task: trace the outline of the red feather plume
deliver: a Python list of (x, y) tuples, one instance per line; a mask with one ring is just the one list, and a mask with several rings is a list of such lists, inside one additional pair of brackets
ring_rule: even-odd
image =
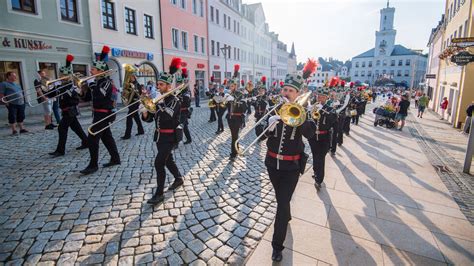
[(227, 79), (224, 79), (223, 84), (223, 85), (227, 85)]
[(181, 72), (182, 70), (182, 77), (184, 78), (188, 78), (188, 73), (187, 68), (182, 68)]
[(266, 84), (266, 80), (267, 80), (266, 76), (262, 76), (261, 81), (263, 84)]
[(108, 46), (103, 46), (102, 53), (108, 54), (110, 51), (110, 47)]
[(275, 80), (272, 85), (274, 88), (276, 86), (277, 82)]
[(245, 85), (245, 82), (242, 78), (241, 80), (241, 84), (242, 86)]
[(354, 86), (354, 82), (350, 82), (350, 88), (353, 88)]
[(329, 85), (329, 87), (336, 87), (338, 85), (339, 81), (337, 77), (332, 77), (334, 78), (331, 78)]
[(309, 78), (312, 74), (316, 72), (316, 67), (317, 69), (318, 63), (313, 59), (308, 59), (308, 60), (303, 69), (303, 79), (305, 79)]
[(214, 76), (211, 76), (210, 78), (211, 82), (214, 82)]
[(180, 58), (175, 58), (177, 57), (173, 58), (172, 59), (169, 69), (169, 74), (173, 74), (177, 72), (180, 68), (181, 67), (182, 59)]
[(280, 81), (280, 83), (279, 83), (282, 88), (284, 85), (284, 81)]
[(74, 60), (74, 56), (70, 54), (68, 54), (66, 58), (66, 62), (72, 62)]
[(343, 87), (345, 87), (346, 82), (343, 80), (340, 81), (340, 86)]
[(237, 77), (238, 73), (240, 69), (240, 65), (239, 64), (235, 64), (234, 67), (234, 75), (233, 76), (234, 78)]

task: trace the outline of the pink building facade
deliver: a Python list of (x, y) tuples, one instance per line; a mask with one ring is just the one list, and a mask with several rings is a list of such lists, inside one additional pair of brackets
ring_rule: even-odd
[(182, 66), (188, 68), (190, 83), (190, 88), (194, 97), (193, 86), (197, 83), (200, 90), (200, 97), (204, 97), (204, 91), (207, 86), (209, 77), (208, 54), (208, 36), (207, 13), (207, 0), (166, 0), (161, 2), (162, 35), (164, 60), (164, 68), (166, 72), (173, 57), (180, 57), (184, 62)]

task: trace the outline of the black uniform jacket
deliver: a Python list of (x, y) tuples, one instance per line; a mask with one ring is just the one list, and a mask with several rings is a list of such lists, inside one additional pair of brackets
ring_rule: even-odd
[(154, 135), (154, 141), (158, 143), (176, 143), (176, 129), (179, 124), (179, 118), (181, 105), (179, 99), (174, 96), (169, 96), (164, 99), (164, 102), (156, 104), (157, 112), (153, 114), (149, 112), (146, 119), (142, 119), (146, 122), (152, 122), (154, 119), (156, 129)]

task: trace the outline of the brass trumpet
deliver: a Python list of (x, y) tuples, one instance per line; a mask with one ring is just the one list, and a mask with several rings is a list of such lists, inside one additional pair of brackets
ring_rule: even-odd
[(115, 124), (123, 120), (141, 110), (140, 108), (130, 113), (125, 116), (120, 118), (109, 124), (105, 127), (97, 131), (92, 131), (92, 128), (116, 115), (117, 113), (121, 112), (131, 106), (140, 102), (145, 107), (148, 112), (153, 113), (157, 113), (156, 104), (167, 97), (171, 95), (176, 96), (182, 91), (188, 87), (188, 83), (183, 83), (172, 90), (154, 99), (150, 97), (146, 96), (141, 96), (139, 100), (135, 101), (111, 114), (96, 122), (90, 125), (88, 129), (89, 134), (94, 135), (94, 136), (103, 131), (111, 127)]
[(80, 78), (79, 78), (76, 76), (74, 76), (74, 82), (77, 87), (81, 88), (84, 83), (85, 82), (92, 79), (100, 77), (110, 76), (117, 72), (117, 70), (115, 69), (109, 69), (109, 70), (93, 75)]
[(278, 114), (281, 118), (282, 122), (289, 126), (293, 127), (297, 127), (303, 124), (306, 120), (306, 112), (305, 108), (311, 96), (311, 92), (307, 92), (297, 97), (294, 103), (285, 102), (284, 97), (275, 98), (280, 101), (262, 117), (253, 127), (249, 129), (238, 138), (235, 143), (235, 147), (237, 151), (238, 155), (243, 156), (273, 125), (268, 125), (266, 129), (254, 140), (244, 149), (241, 149), (239, 144), (241, 140), (249, 134), (256, 126), (260, 124), (264, 121), (266, 121), (267, 117), (273, 114)]

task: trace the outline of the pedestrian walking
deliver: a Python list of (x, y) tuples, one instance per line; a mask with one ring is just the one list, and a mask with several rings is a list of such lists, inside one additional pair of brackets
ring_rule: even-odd
[(422, 118), (423, 115), (426, 107), (427, 107), (430, 100), (430, 98), (425, 94), (427, 93), (423, 93), (423, 94), (420, 98), (419, 96), (418, 103), (414, 105), (416, 106), (417, 104), (418, 108), (418, 115), (416, 115), (420, 118)]
[(410, 105), (410, 101), (408, 100), (408, 96), (407, 94), (403, 94), (401, 100), (396, 108), (397, 112), (395, 119), (398, 127), (398, 123), (401, 122), (401, 124), (398, 130), (402, 131), (404, 126), (405, 126), (405, 120), (408, 114), (408, 110)]
[(443, 100), (440, 105), (441, 111), (441, 116), (440, 120), (444, 120), (445, 113), (448, 107), (449, 101), (448, 103), (447, 97), (444, 97)]
[(474, 109), (474, 99), (468, 107), (467, 106), (466, 112), (466, 116), (467, 114), (464, 125), (463, 130), (464, 133), (469, 133), (472, 117), (472, 113)]
[(47, 91), (50, 89), (45, 87), (44, 83), (49, 80), (48, 79), (47, 75), (46, 77), (46, 72), (42, 69), (37, 72), (38, 76), (37, 77), (34, 81), (34, 85), (37, 95), (37, 101), (39, 105), (40, 103), (43, 109), (43, 116), (46, 130), (52, 130), (57, 126), (52, 123), (52, 101), (47, 97), (48, 95)]
[(193, 91), (194, 89), (195, 105), (196, 107), (200, 107), (200, 95), (198, 83), (197, 81), (194, 85)]

